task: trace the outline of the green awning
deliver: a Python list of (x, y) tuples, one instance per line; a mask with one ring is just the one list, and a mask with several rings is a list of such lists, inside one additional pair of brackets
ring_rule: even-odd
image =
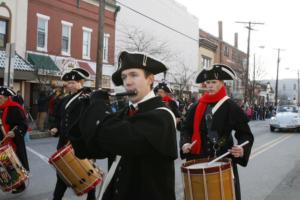
[(33, 54), (29, 53), (27, 58), (30, 63), (37, 69), (47, 70), (52, 71), (60, 71), (60, 70), (54, 62), (49, 56)]

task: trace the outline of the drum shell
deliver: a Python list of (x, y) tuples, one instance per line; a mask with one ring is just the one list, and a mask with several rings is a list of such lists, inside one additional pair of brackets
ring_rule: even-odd
[[(5, 165), (2, 166), (3, 168), (1, 172), (3, 176), (4, 175), (11, 177), (11, 172), (14, 171), (16, 177), (17, 176), (18, 176), (16, 180), (12, 180), (14, 181), (10, 184), (8, 185), (1, 185), (0, 183), (1, 190), (4, 192), (8, 192), (19, 187), (22, 184), (28, 179), (28, 175), (26, 170), (25, 169), (22, 165), (18, 158), (13, 149), (10, 145), (5, 145), (0, 148), (0, 161), (3, 165), (3, 161), (2, 158), (8, 158), (9, 161), (7, 162), (10, 162), (9, 166)], [(2, 176), (0, 176), (1, 181), (2, 180)], [(9, 167), (10, 169), (7, 168)]]
[(64, 147), (50, 157), (49, 163), (52, 164), (66, 184), (72, 188), (76, 194), (76, 195), (80, 196), (88, 192), (97, 186), (102, 180), (102, 174), (100, 170), (96, 168), (90, 160), (86, 159), (80, 159), (75, 156), (73, 148), (69, 145)]
[(202, 163), (206, 163), (210, 160), (206, 159), (200, 159), (196, 160), (189, 161), (183, 164), (181, 168), (182, 175), (184, 186), (184, 192), (186, 200), (220, 200), (224, 199), (229, 200), (235, 200), (235, 192), (233, 178), (232, 168), (230, 160), (225, 159), (219, 162), (217, 162), (218, 166), (209, 167), (202, 169), (203, 168), (191, 169), (187, 169), (187, 167), (195, 164)]

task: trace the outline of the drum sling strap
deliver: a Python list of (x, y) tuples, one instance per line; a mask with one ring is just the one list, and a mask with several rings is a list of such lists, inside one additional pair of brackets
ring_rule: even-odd
[(214, 107), (212, 107), (209, 105), (207, 105), (207, 108), (205, 112), (205, 119), (207, 131), (207, 137), (209, 141), (213, 144), (214, 156), (216, 157), (217, 152), (221, 147), (225, 145), (226, 141), (226, 137), (224, 136), (220, 138), (218, 132), (214, 130), (212, 130), (213, 116), (213, 115), (228, 98), (229, 100), (229, 97), (228, 96), (224, 96)]

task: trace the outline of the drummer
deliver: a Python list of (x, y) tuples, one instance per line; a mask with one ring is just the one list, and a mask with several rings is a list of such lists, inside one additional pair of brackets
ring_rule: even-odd
[[(26, 121), (26, 117), (24, 109), (21, 105), (13, 101), (12, 102), (12, 97), (16, 95), (14, 91), (6, 87), (0, 87), (0, 116), (2, 120), (2, 124), (4, 131), (1, 127), (0, 137), (0, 141), (2, 141), (1, 145), (5, 145), (7, 144), (12, 146), (23, 166), (29, 172), (29, 165), (27, 155), (24, 138), (28, 127)], [(14, 194), (22, 192), (27, 188), (24, 182), (17, 188), (12, 190), (13, 195)]]
[(131, 200), (135, 199), (142, 200), (175, 200), (175, 176), (174, 161), (177, 157), (176, 126), (176, 120), (172, 111), (165, 107), (160, 97), (155, 97), (152, 87), (154, 80), (154, 75), (163, 72), (167, 70), (166, 66), (160, 61), (140, 52), (134, 53), (124, 51), (119, 54), (119, 68), (112, 76), (112, 80), (117, 87), (123, 85), (127, 92), (136, 92), (128, 97), (129, 103), (125, 108), (116, 113), (110, 114), (105, 106), (105, 102), (101, 98), (97, 98), (94, 104), (90, 105), (80, 119), (79, 127), (81, 131), (71, 129), (70, 133), (71, 137), (71, 141), (77, 155), (79, 154), (83, 157), (94, 158), (108, 157), (112, 162), (116, 156), (116, 161), (112, 164), (104, 182), (110, 184), (106, 189), (102, 200)]
[[(189, 160), (203, 158), (211, 158), (219, 156), (225, 153), (229, 150), (233, 165), (234, 178), (236, 197), (237, 200), (241, 199), (239, 179), (237, 168), (237, 164), (246, 167), (248, 162), (254, 138), (249, 126), (247, 117), (241, 108), (232, 100), (227, 95), (224, 80), (234, 80), (236, 76), (235, 72), (228, 66), (221, 64), (215, 64), (209, 69), (203, 69), (196, 78), (196, 83), (204, 83), (206, 87), (207, 92), (201, 97), (199, 101), (193, 105), (187, 113), (186, 118), (183, 124), (181, 132), (180, 140), (181, 158)], [(246, 141), (250, 143), (243, 147), (239, 147), (233, 143), (232, 131), (235, 131), (234, 137), (237, 139), (237, 143), (240, 144)]]
[(165, 103), (167, 107), (171, 109), (171, 110), (174, 114), (176, 118), (178, 131), (181, 121), (181, 114), (179, 110), (179, 108), (175, 100), (171, 97), (172, 91), (172, 89), (164, 82), (160, 82), (154, 89), (154, 93), (155, 91), (156, 95), (161, 97), (163, 102)]
[[(80, 92), (85, 92), (89, 90), (83, 87), (85, 80), (89, 78), (89, 74), (86, 70), (79, 68), (75, 68), (70, 71), (66, 73), (62, 76), (62, 80), (66, 82), (66, 93), (70, 93), (70, 94), (61, 99), (57, 106), (55, 110), (55, 122), (53, 126), (50, 130), (50, 133), (54, 136), (59, 136), (59, 140), (58, 142), (57, 149), (59, 149), (66, 145), (69, 141), (67, 137), (68, 117), (66, 114), (65, 109), (67, 101), (71, 99), (75, 95)], [(61, 178), (57, 173), (57, 180), (53, 196), (53, 200), (62, 200), (64, 194), (67, 189), (67, 185)], [(95, 188), (89, 192), (87, 196), (87, 200), (96, 200), (95, 193)]]

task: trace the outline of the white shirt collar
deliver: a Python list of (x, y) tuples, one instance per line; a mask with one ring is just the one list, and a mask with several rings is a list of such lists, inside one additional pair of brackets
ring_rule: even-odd
[(129, 101), (129, 106), (133, 105), (135, 109), (136, 108), (138, 107), (138, 103), (139, 104), (150, 99), (155, 97), (155, 95), (153, 91), (151, 91), (145, 96), (144, 97), (144, 98), (138, 102), (137, 103), (133, 103)]

